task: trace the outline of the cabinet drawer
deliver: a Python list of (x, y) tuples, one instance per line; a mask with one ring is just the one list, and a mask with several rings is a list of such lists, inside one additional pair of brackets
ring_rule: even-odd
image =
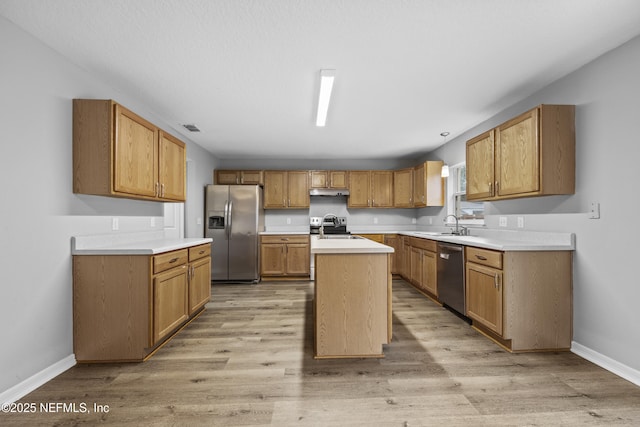
[(153, 256), (153, 273), (156, 274), (170, 269), (187, 263), (188, 259), (188, 250), (186, 249), (176, 251), (168, 252)]
[(484, 249), (477, 248), (473, 247), (466, 247), (466, 260), (474, 263), (488, 266), (493, 267), (498, 269), (502, 269), (502, 252), (495, 251)]
[(420, 238), (410, 237), (410, 245), (418, 248), (433, 252), (437, 252), (437, 245), (436, 241), (427, 239)]
[(309, 235), (262, 235), (261, 238), (261, 243), (309, 243)]
[(193, 261), (208, 256), (210, 256), (211, 252), (211, 244), (205, 244), (203, 245), (196, 246), (188, 248), (188, 257), (189, 261)]
[(373, 241), (384, 244), (384, 235), (382, 234), (359, 234), (359, 236), (360, 236)]

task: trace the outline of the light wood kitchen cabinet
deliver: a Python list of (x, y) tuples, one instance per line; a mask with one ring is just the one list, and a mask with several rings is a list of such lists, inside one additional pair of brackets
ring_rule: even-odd
[(572, 253), (568, 251), (511, 251), (503, 252), (467, 246), (465, 250), (466, 262), (466, 292), (467, 316), (471, 318), (474, 327), (509, 351), (538, 351), (567, 350), (571, 347), (572, 331)]
[(575, 190), (575, 105), (541, 105), (504, 123), (499, 126), (472, 139), (467, 142), (466, 164), (467, 182), (467, 200), (490, 200), (549, 195), (573, 194)]
[(186, 147), (184, 143), (122, 106), (111, 100), (73, 99), (73, 189), (74, 193), (163, 201), (186, 201)]
[[(208, 245), (200, 245), (193, 248), (176, 250), (155, 255), (73, 255), (73, 318), (74, 352), (77, 362), (99, 362), (144, 361), (184, 325), (200, 313), (209, 299), (210, 285), (210, 261)], [(199, 258), (191, 262), (188, 255), (196, 256), (203, 251)]]
[(422, 257), (422, 270), (421, 287), (426, 291), (436, 298), (438, 297), (437, 280), (437, 252), (425, 250), (423, 249), (421, 253)]
[(310, 274), (310, 244), (308, 235), (263, 235), (261, 238), (261, 275), (263, 279), (276, 278), (308, 278)]
[(402, 242), (401, 237), (395, 234), (384, 234), (384, 244), (393, 248), (394, 252), (390, 254), (391, 262), (391, 274), (400, 274), (401, 269), (400, 264), (402, 257), (401, 250), (402, 252)]
[(412, 237), (405, 237), (407, 245), (406, 251), (408, 251), (408, 262), (407, 273), (408, 277), (406, 279), (417, 288), (432, 297), (437, 297), (437, 257), (436, 259), (437, 247), (436, 242), (432, 240)]
[(393, 207), (393, 171), (381, 170), (375, 171), (349, 171), (349, 190), (350, 194), (348, 202), (348, 207), (355, 208), (362, 208), (373, 207), (378, 208)]
[(413, 168), (408, 168), (404, 169), (393, 171), (393, 206), (399, 208), (408, 208), (413, 207)]
[(206, 244), (189, 248), (189, 315), (192, 315), (205, 305), (210, 300), (211, 294), (211, 244)]
[(323, 189), (327, 188), (332, 189), (346, 189), (348, 185), (348, 172), (346, 171), (328, 170), (330, 171), (322, 170), (318, 171), (314, 170), (310, 172), (310, 188), (315, 189)]
[(309, 207), (309, 171), (264, 171), (264, 209), (300, 209)]
[(383, 234), (357, 234), (357, 235), (370, 240), (374, 241), (378, 243), (385, 244), (385, 235)]
[(441, 175), (442, 167), (445, 162), (439, 161), (427, 161), (415, 167), (413, 171), (413, 207), (440, 206), (444, 206), (445, 195), (444, 186), (444, 180)]
[(214, 174), (214, 183), (222, 185), (264, 185), (263, 170), (216, 170)]

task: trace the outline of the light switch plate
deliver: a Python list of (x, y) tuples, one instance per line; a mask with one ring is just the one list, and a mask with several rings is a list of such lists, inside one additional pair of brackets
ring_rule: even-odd
[(502, 227), (507, 227), (507, 217), (503, 216), (500, 216), (499, 219), (499, 226)]
[(524, 217), (520, 216), (518, 216), (517, 219), (517, 227), (520, 228), (524, 228)]
[(115, 231), (119, 230), (119, 218), (115, 217), (113, 218), (112, 219), (112, 230)]

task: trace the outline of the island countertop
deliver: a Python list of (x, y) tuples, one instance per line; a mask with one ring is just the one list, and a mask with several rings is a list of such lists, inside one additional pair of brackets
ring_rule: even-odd
[(317, 239), (311, 239), (311, 254), (328, 254), (381, 253), (392, 253), (395, 251), (392, 247), (381, 244), (365, 238), (351, 238), (337, 239), (333, 238), (325, 239)]
[(161, 233), (128, 233), (130, 234), (109, 235), (73, 236), (71, 240), (71, 251), (72, 255), (152, 255), (191, 247), (212, 242), (212, 238), (167, 238)]

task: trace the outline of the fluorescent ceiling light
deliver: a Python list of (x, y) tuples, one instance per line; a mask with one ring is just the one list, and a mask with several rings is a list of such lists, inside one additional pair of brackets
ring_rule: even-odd
[(321, 77), (320, 84), (320, 90), (318, 100), (318, 105), (316, 122), (316, 126), (322, 127), (325, 126), (327, 117), (329, 104), (335, 76), (335, 70), (328, 69), (324, 69), (319, 72)]

